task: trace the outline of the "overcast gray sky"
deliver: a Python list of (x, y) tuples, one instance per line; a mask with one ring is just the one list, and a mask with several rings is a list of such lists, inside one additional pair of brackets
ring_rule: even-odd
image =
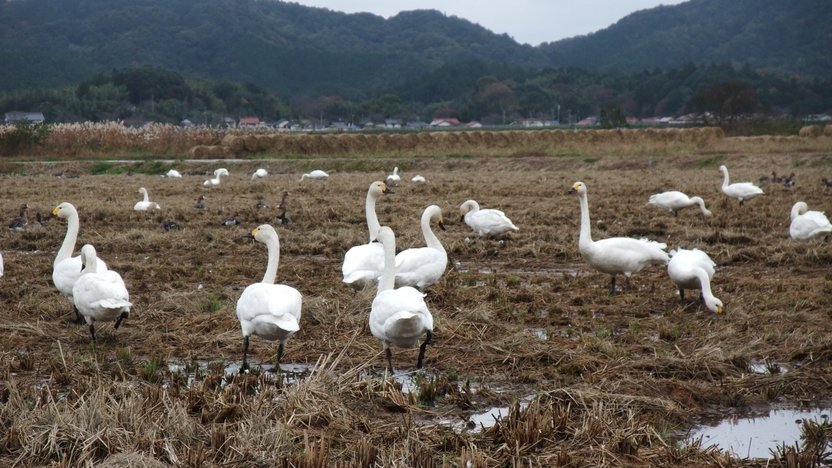
[(418, 9), (433, 9), (471, 21), (499, 34), (506, 33), (520, 43), (538, 44), (590, 33), (607, 27), (630, 13), (660, 5), (675, 5), (684, 0), (293, 0), (303, 5), (327, 8), (348, 13), (368, 12), (387, 18), (400, 12)]

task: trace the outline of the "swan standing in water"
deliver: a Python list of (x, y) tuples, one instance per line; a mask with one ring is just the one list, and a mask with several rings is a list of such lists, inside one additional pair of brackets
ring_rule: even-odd
[[(76, 282), (81, 275), (82, 265), (82, 260), (80, 256), (72, 257), (79, 229), (79, 218), (77, 210), (72, 204), (65, 202), (59, 205), (53, 210), (52, 215), (67, 220), (67, 232), (54, 261), (52, 278), (56, 288), (70, 300), (76, 313), (78, 324), (83, 324), (84, 320), (74, 303), (73, 296), (73, 288)], [(108, 270), (106, 263), (97, 258), (96, 271), (100, 272)]]
[(432, 338), (433, 318), (424, 301), (424, 294), (409, 286), (394, 289), (395, 273), (395, 237), (392, 230), (387, 226), (379, 228), (378, 241), (383, 245), (384, 255), (384, 271), (379, 282), (377, 294), (372, 303), (369, 321), (370, 329), (373, 335), (381, 341), (387, 358), (389, 372), (393, 374), (391, 345), (403, 348), (411, 348), (424, 333), (426, 337), (420, 348), (416, 369), (422, 369), (425, 351)]
[(312, 179), (315, 180), (322, 180), (328, 178), (329, 176), (327, 173), (321, 170), (313, 170), (313, 171), (309, 173), (303, 174), (301, 179), (299, 180), (302, 181), (306, 178)]
[(598, 271), (609, 274), (611, 278), (610, 296), (616, 295), (615, 289), (616, 275), (621, 274), (625, 275), (626, 279), (624, 291), (629, 290), (630, 276), (647, 266), (655, 263), (666, 264), (669, 260), (668, 254), (664, 251), (666, 244), (644, 239), (637, 239), (619, 237), (593, 241), (591, 237), (590, 226), (590, 218), (587, 197), (587, 188), (583, 182), (576, 182), (567, 193), (572, 194), (577, 193), (580, 201), (581, 217), (581, 222), (579, 242), (579, 251), (586, 262)]
[(138, 194), (139, 193), (143, 195), (143, 201), (137, 202), (134, 206), (134, 211), (146, 211), (150, 209), (154, 209), (159, 210), (161, 209), (157, 203), (149, 201), (149, 196), (147, 190), (143, 187), (138, 190)]
[(764, 191), (759, 187), (749, 182), (745, 182), (730, 184), (729, 181), (729, 174), (726, 166), (722, 165), (718, 168), (724, 177), (723, 183), (721, 187), (722, 192), (729, 197), (738, 199), (741, 207), (744, 203), (744, 201), (760, 195), (764, 195)]
[(220, 184), (220, 176), (224, 175), (229, 176), (228, 170), (224, 168), (220, 168), (214, 171), (215, 178), (204, 181), (203, 184), (205, 186), (216, 186)]
[(824, 238), (832, 232), (832, 225), (823, 212), (815, 211), (808, 211), (808, 205), (804, 202), (796, 202), (791, 211), (790, 237), (795, 240), (800, 241), (807, 241), (819, 238)]
[(362, 288), (370, 284), (374, 284), (382, 274), (384, 266), (384, 251), (381, 245), (373, 242), (377, 236), (380, 225), (375, 210), (376, 201), (381, 195), (395, 193), (387, 187), (385, 183), (377, 181), (370, 184), (367, 194), (365, 205), (365, 212), (369, 234), (369, 243), (352, 247), (345, 254), (342, 266), (343, 282), (354, 288)]
[(74, 304), (89, 326), (92, 340), (96, 341), (94, 322), (99, 321), (115, 321), (114, 329), (118, 329), (123, 319), (129, 317), (131, 304), (129, 300), (129, 294), (122, 279), (118, 273), (109, 270), (97, 271), (98, 261), (95, 250), (92, 245), (87, 244), (82, 247), (80, 256), (82, 265), (84, 269), (73, 287), (73, 300)]
[(448, 260), (446, 251), (437, 237), (431, 229), (431, 221), (437, 221), (440, 229), (445, 230), (441, 209), (434, 204), (426, 208), (421, 218), (421, 228), (427, 247), (405, 249), (395, 256), (395, 287), (410, 286), (422, 290), (426, 287), (438, 281), (446, 269)]
[(712, 212), (706, 209), (703, 199), (697, 196), (689, 198), (687, 195), (679, 191), (670, 191), (651, 195), (647, 204), (673, 212), (674, 216), (678, 217), (678, 210), (698, 204), (703, 215), (707, 217), (713, 216)]
[(512, 222), (502, 211), (494, 209), (485, 209), (481, 210), (477, 202), (473, 200), (468, 200), (460, 206), (460, 218), (468, 225), (477, 232), (479, 236), (490, 236), (495, 237), (509, 231), (518, 231), (519, 229)]
[(697, 289), (701, 291), (700, 298), (709, 310), (721, 314), (723, 310), (723, 303), (712, 294), (710, 284), (715, 272), (715, 264), (706, 253), (697, 249), (689, 250), (681, 249), (669, 251), (671, 258), (668, 264), (668, 274), (678, 289), (682, 304), (685, 302), (684, 289)]
[(401, 182), (401, 178), (398, 174), (398, 167), (394, 167), (394, 170), (392, 174), (388, 175), (386, 180), (387, 184), (391, 186), (397, 187), (399, 186)]
[(268, 173), (265, 169), (261, 168), (258, 168), (252, 175), (251, 181), (252, 180), (256, 178), (262, 178), (267, 177)]
[(247, 356), (250, 335), (255, 335), (267, 340), (279, 340), (278, 357), (278, 367), (282, 357), (285, 345), (290, 336), (299, 330), (299, 321), (301, 317), (302, 296), (296, 289), (285, 285), (274, 284), (279, 263), (280, 247), (278, 235), (272, 226), (265, 223), (243, 237), (253, 238), (257, 241), (266, 244), (268, 251), (268, 261), (265, 275), (261, 282), (252, 284), (245, 288), (236, 305), (236, 313), (240, 323), (244, 339), (243, 350), (243, 362), (239, 372), (244, 373), (248, 369)]

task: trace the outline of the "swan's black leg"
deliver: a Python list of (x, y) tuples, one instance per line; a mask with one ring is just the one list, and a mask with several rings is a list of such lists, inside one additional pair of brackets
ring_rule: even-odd
[(609, 295), (611, 297), (616, 295), (615, 288), (616, 279), (615, 275), (611, 275), (611, 287)]
[(249, 338), (247, 335), (245, 338), (244, 336), (243, 355), (243, 360), (242, 364), (240, 368), (240, 374), (241, 374), (245, 373), (248, 369), (247, 358), (247, 353), (249, 345)]
[(89, 327), (93, 342), (97, 342), (95, 334), (94, 324), (90, 323)]
[(281, 361), (284, 351), (284, 344), (281, 342), (279, 345), (278, 352), (278, 356), (277, 360), (278, 364), (278, 366)]
[(394, 374), (394, 370), (392, 364), (392, 353), (389, 347), (385, 349), (385, 353), (387, 358), (388, 364), (388, 369), (390, 374), (392, 375)]
[(76, 320), (74, 323), (77, 325), (84, 325), (86, 322), (84, 318), (80, 313), (76, 306), (73, 303), (73, 307), (76, 314)]
[(739, 205), (742, 206), (743, 206), (744, 202), (744, 200), (740, 200)]
[(678, 212), (676, 209), (674, 212), (674, 216), (677, 217), (678, 217)]
[(129, 314), (126, 312), (122, 312), (122, 313), (118, 318), (115, 323), (114, 328), (117, 329), (119, 328), (121, 323), (123, 319), (128, 318)]
[(423, 363), (426, 347), (430, 343), (433, 334), (432, 330), (427, 330), (426, 334), (426, 338), (420, 347), (420, 351), (418, 357), (416, 369), (423, 369)]
[(626, 277), (624, 291), (625, 293), (628, 292), (630, 283), (630, 276)]
[(679, 292), (682, 306), (684, 306), (685, 302), (684, 291), (684, 289), (679, 289)]

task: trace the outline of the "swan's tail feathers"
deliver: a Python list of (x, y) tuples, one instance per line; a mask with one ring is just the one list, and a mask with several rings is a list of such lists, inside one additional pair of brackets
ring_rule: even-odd
[(667, 245), (664, 243), (662, 243), (645, 238), (641, 238), (640, 241), (662, 250), (666, 249)]
[(108, 309), (120, 309), (133, 306), (131, 305), (133, 304), (128, 301), (120, 299), (107, 298), (90, 304), (94, 307), (99, 306)]
[(275, 325), (288, 332), (295, 332), (299, 330), (299, 325), (297, 319), (293, 316), (289, 314), (283, 314), (279, 316), (276, 316), (274, 321)]
[(650, 259), (654, 262), (668, 263), (671, 257), (664, 250), (667, 246), (666, 244), (644, 238), (639, 241), (644, 243), (650, 247)]

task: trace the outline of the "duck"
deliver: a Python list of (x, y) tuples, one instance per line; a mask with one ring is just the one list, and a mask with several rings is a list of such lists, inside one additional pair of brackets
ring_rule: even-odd
[(288, 224), (292, 222), (286, 215), (288, 208), (287, 197), (291, 194), (287, 191), (284, 191), (282, 197), (281, 201), (275, 207), (278, 211), (278, 215), (274, 218), (278, 220), (283, 224)]
[(143, 187), (136, 192), (143, 195), (143, 201), (137, 202), (134, 206), (134, 211), (146, 211), (152, 209), (161, 210), (160, 206), (154, 202), (150, 202), (147, 190)]
[(182, 178), (182, 176), (180, 172), (174, 169), (170, 169), (164, 176), (164, 177), (171, 178)]
[(48, 217), (44, 219), (39, 211), (37, 214), (36, 212), (36, 221), (30, 225), (32, 226), (30, 227), (37, 228), (43, 228), (45, 225), (47, 219), (48, 221)]
[(177, 230), (181, 230), (182, 226), (172, 220), (164, 220), (161, 224), (160, 222), (159, 228), (164, 230), (169, 231), (176, 229)]
[(398, 187), (399, 186), (401, 182), (401, 178), (398, 174), (398, 167), (394, 167), (394, 169), (393, 173), (387, 176), (386, 180), (387, 184), (394, 187)]
[(263, 178), (267, 176), (268, 172), (263, 168), (258, 168), (252, 175), (251, 181), (252, 180), (256, 178)]
[(669, 260), (668, 254), (664, 251), (666, 244), (644, 239), (636, 239), (619, 237), (593, 241), (591, 237), (590, 226), (590, 218), (587, 197), (587, 186), (582, 182), (577, 182), (568, 190), (568, 194), (577, 194), (579, 198), (581, 213), (579, 248), (581, 255), (587, 263), (595, 269), (611, 276), (611, 283), (610, 296), (615, 296), (616, 275), (623, 274), (626, 278), (624, 292), (628, 292), (631, 275), (652, 264), (666, 264)]
[(19, 232), (25, 227), (29, 224), (28, 219), (26, 214), (28, 209), (28, 204), (22, 204), (19, 212), (19, 216), (13, 219), (9, 224), (9, 230), (16, 232)]
[(239, 372), (243, 373), (248, 369), (247, 358), (250, 336), (255, 335), (270, 341), (279, 340), (278, 356), (277, 360), (279, 364), (283, 354), (285, 345), (290, 336), (299, 330), (302, 305), (302, 296), (296, 289), (286, 285), (274, 284), (278, 267), (280, 254), (280, 244), (278, 234), (271, 225), (262, 224), (243, 238), (251, 238), (266, 245), (268, 250), (268, 260), (265, 274), (261, 282), (252, 284), (246, 287), (236, 304), (236, 313), (240, 323), (244, 340), (243, 347), (243, 362)]
[(698, 204), (702, 213), (706, 217), (713, 217), (712, 212), (706, 209), (703, 199), (697, 196), (689, 198), (687, 195), (679, 191), (669, 191), (651, 195), (647, 204), (673, 212), (674, 216), (678, 217), (678, 210)]
[(94, 343), (96, 340), (94, 322), (99, 321), (115, 321), (114, 329), (118, 329), (123, 319), (128, 318), (132, 304), (129, 300), (129, 295), (123, 280), (119, 274), (111, 270), (97, 271), (98, 259), (93, 245), (87, 244), (82, 247), (80, 257), (81, 263), (84, 268), (72, 289), (73, 302), (88, 326)]
[(416, 175), (410, 180), (413, 182), (421, 183), (425, 183), (426, 181), (425, 177), (424, 177), (420, 175)]
[(204, 203), (205, 197), (202, 195), (200, 195), (196, 202), (192, 207), (193, 209), (204, 210), (206, 209), (206, 205)]
[(791, 222), (789, 232), (792, 239), (799, 241), (808, 241), (819, 238), (824, 238), (832, 232), (832, 225), (823, 212), (815, 211), (808, 211), (808, 205), (802, 201), (794, 204), (790, 214)]
[(421, 291), (426, 287), (431, 285), (438, 281), (446, 269), (448, 260), (447, 253), (436, 235), (431, 229), (431, 221), (437, 221), (440, 229), (445, 230), (441, 208), (436, 205), (431, 205), (424, 210), (421, 219), (421, 228), (427, 247), (415, 248), (403, 250), (395, 256), (395, 287), (411, 286)]
[(723, 183), (721, 189), (724, 194), (732, 198), (738, 199), (741, 207), (744, 203), (744, 201), (764, 194), (764, 191), (759, 187), (749, 182), (729, 184), (729, 174), (726, 165), (722, 165), (718, 168), (724, 177)]
[(369, 243), (352, 247), (345, 254), (342, 266), (343, 282), (349, 286), (358, 289), (362, 288), (370, 284), (375, 284), (384, 269), (384, 251), (381, 245), (372, 241), (376, 239), (380, 225), (375, 210), (376, 200), (383, 195), (395, 193), (384, 182), (376, 181), (369, 186), (366, 198), (365, 211), (369, 235)]
[(460, 206), (460, 219), (463, 221), (481, 236), (490, 236), (495, 237), (510, 231), (517, 231), (519, 230), (503, 212), (495, 209), (485, 209), (481, 210), (479, 204), (473, 200), (468, 200)]
[(235, 212), (228, 218), (221, 223), (222, 226), (228, 226), (241, 225), (242, 223), (238, 216), (239, 216), (237, 212)]
[(387, 358), (389, 374), (394, 374), (390, 345), (402, 348), (409, 348), (416, 344), (422, 335), (427, 335), (420, 347), (416, 368), (420, 370), (423, 366), (425, 351), (433, 336), (433, 318), (424, 300), (425, 295), (409, 285), (395, 289), (395, 237), (393, 232), (388, 226), (378, 228), (377, 240), (383, 245), (384, 257), (384, 269), (378, 284), (377, 293), (372, 303), (369, 319), (370, 332), (381, 341)]
[(262, 200), (261, 198), (254, 206), (255, 209), (265, 209), (269, 208), (268, 205), (265, 205)]
[[(69, 299), (75, 310), (78, 324), (83, 324), (84, 320), (74, 303), (73, 296), (73, 288), (82, 271), (82, 260), (80, 256), (72, 257), (79, 230), (79, 216), (75, 207), (67, 202), (62, 202), (52, 212), (53, 216), (67, 220), (67, 233), (53, 263), (53, 271), (52, 276), (53, 282), (57, 289)], [(108, 270), (106, 263), (98, 257), (96, 265), (96, 271), (100, 272)]]
[(322, 180), (328, 178), (329, 176), (327, 173), (321, 170), (313, 170), (312, 172), (303, 174), (300, 180), (301, 182), (306, 178), (316, 180)]
[(670, 251), (670, 260), (667, 265), (668, 273), (671, 279), (678, 288), (682, 304), (685, 302), (684, 289), (700, 289), (700, 298), (707, 308), (713, 312), (718, 313), (723, 313), (723, 304), (720, 299), (713, 296), (710, 285), (715, 272), (715, 262), (703, 251), (696, 249), (688, 250), (680, 248)]
[(775, 171), (772, 172), (771, 182), (776, 183), (781, 183), (785, 180), (784, 179), (783, 177), (778, 177)]
[(788, 177), (784, 178), (783, 181), (784, 186), (789, 187), (791, 187), (795, 185), (795, 174), (791, 173)]
[(822, 178), (822, 183), (825, 188), (827, 188), (832, 187), (832, 182), (828, 181), (828, 179), (826, 178)]
[(220, 176), (224, 175), (229, 176), (228, 170), (224, 168), (220, 168), (214, 171), (214, 179), (209, 179), (203, 182), (203, 186), (216, 186), (220, 184)]

